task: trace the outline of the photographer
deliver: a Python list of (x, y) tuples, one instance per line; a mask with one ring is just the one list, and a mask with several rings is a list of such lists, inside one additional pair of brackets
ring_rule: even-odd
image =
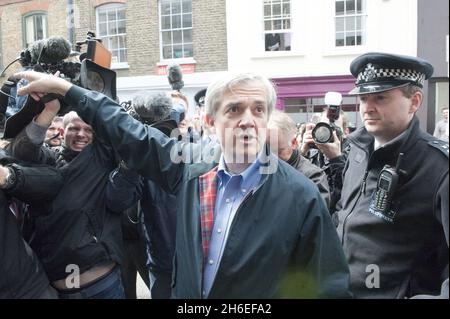
[(300, 154), (298, 147), (296, 136), (296, 127), (294, 121), (286, 114), (282, 112), (274, 110), (268, 123), (269, 135), (268, 139), (272, 152), (278, 155), (278, 157), (286, 162), (310, 179), (318, 188), (322, 197), (326, 203), (328, 208), (330, 204), (330, 195), (328, 182), (325, 172)]
[[(29, 243), (41, 261), (53, 287), (57, 289), (60, 299), (114, 299), (124, 298), (120, 267), (123, 252), (120, 214), (114, 213), (106, 207), (104, 194), (109, 173), (116, 167), (117, 161), (113, 148), (96, 138), (91, 127), (80, 119), (75, 112), (69, 112), (63, 117), (64, 141), (60, 151), (45, 146), (46, 133), (56, 115), (62, 113), (60, 101), (56, 95), (49, 98), (50, 102), (41, 101), (37, 102), (29, 98), (20, 112), (8, 120), (4, 133), (13, 139), (8, 147), (14, 157), (30, 162), (54, 165), (64, 175), (64, 181), (56, 197), (51, 200), (46, 210), (35, 218), (35, 227)], [(62, 38), (46, 39), (39, 54), (40, 60), (35, 62), (33, 68), (40, 70), (39, 74), (50, 73), (59, 76), (60, 71), (65, 72), (65, 79), (76, 79), (85, 75), (89, 77), (89, 71), (78, 68), (70, 69), (79, 62), (63, 62), (70, 54), (70, 44)], [(81, 67), (88, 64), (85, 58)], [(96, 65), (94, 61), (89, 61), (89, 65)], [(98, 72), (102, 67), (96, 67)]]
[(310, 123), (306, 124), (306, 129), (302, 139), (301, 154), (307, 158), (314, 164), (322, 168), (326, 172), (331, 195), (330, 208), (331, 215), (337, 210), (336, 205), (340, 199), (342, 186), (342, 173), (349, 149), (346, 138), (348, 132), (346, 115), (340, 108), (342, 98), (339, 93), (333, 92), (328, 92), (325, 101), (329, 106), (321, 114), (319, 123), (315, 124)]

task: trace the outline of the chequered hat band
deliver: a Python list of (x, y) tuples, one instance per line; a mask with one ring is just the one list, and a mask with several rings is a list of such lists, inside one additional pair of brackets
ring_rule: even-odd
[(409, 69), (391, 69), (375, 68), (370, 62), (363, 71), (359, 73), (357, 79), (356, 84), (360, 84), (370, 82), (379, 82), (389, 80), (407, 81), (414, 82), (423, 86), (425, 79), (425, 74)]

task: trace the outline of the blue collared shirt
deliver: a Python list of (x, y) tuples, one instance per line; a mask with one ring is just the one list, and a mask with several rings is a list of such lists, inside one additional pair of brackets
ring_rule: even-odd
[(203, 298), (209, 294), (211, 288), (219, 266), (233, 220), (240, 205), (247, 194), (252, 190), (256, 188), (261, 180), (261, 174), (259, 169), (261, 165), (259, 158), (254, 162), (244, 171), (238, 175), (231, 175), (227, 170), (223, 155), (221, 155), (217, 171), (218, 180), (217, 191), (214, 215), (214, 223), (209, 246), (208, 257), (205, 264), (203, 275)]

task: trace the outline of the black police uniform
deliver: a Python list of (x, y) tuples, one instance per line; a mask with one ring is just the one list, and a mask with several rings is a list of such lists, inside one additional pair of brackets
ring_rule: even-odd
[[(344, 180), (341, 199), (342, 209), (333, 216), (338, 226), (338, 231), (350, 267), (352, 292), (356, 298), (402, 298), (417, 295), (439, 295), (441, 284), (448, 276), (448, 144), (438, 140), (420, 129), (418, 120), (415, 116), (403, 134), (374, 151), (374, 137), (363, 128), (359, 129), (348, 137), (351, 147), (344, 171)], [(420, 86), (432, 74), (432, 66), (425, 61), (415, 58), (385, 54), (369, 53), (358, 58), (352, 63), (351, 70), (354, 75), (358, 75), (357, 86), (351, 93), (356, 94), (375, 93), (406, 85), (410, 83)], [(397, 171), (398, 179), (397, 186), (389, 191), (389, 186), (395, 184), (395, 176), (388, 176), (379, 183), (380, 173), (385, 165), (396, 166), (401, 152), (403, 156)], [(383, 196), (386, 188), (393, 197)]]

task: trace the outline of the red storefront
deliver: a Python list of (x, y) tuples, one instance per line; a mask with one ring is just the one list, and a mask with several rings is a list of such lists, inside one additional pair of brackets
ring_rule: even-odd
[(341, 93), (343, 97), (342, 109), (346, 112), (350, 122), (358, 127), (361, 126), (358, 110), (358, 103), (356, 97), (347, 95), (349, 91), (354, 88), (355, 80), (353, 76), (349, 75), (341, 76), (304, 77), (298, 78), (273, 78), (272, 80), (276, 85), (278, 97), (276, 108), (286, 112), (297, 122), (304, 122), (311, 121), (312, 116), (321, 112), (325, 106), (323, 98), (328, 91), (333, 91)]

